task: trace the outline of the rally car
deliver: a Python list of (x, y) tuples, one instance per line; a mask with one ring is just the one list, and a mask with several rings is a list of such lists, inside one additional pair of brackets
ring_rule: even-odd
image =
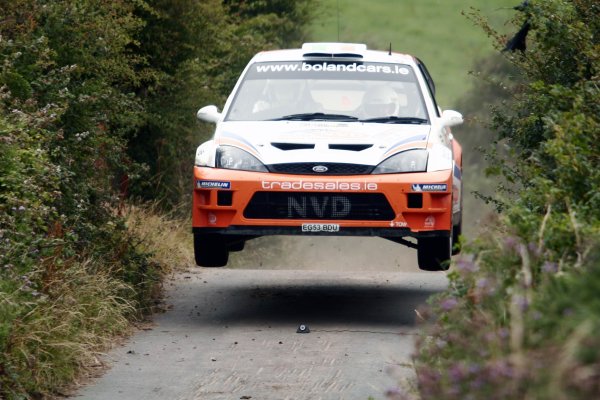
[(382, 237), (417, 249), (419, 267), (424, 270), (446, 270), (461, 230), (462, 211), (461, 146), (451, 134), (450, 128), (463, 122), (461, 114), (451, 110), (442, 111), (436, 103), (434, 83), (424, 64), (414, 56), (387, 51), (368, 50), (365, 44), (333, 43), (306, 43), (299, 49), (269, 51), (256, 54), (245, 68), (221, 112), (213, 104), (202, 108), (196, 113), (199, 120), (217, 123), (213, 138), (198, 147), (195, 158), (192, 220), (196, 263), (200, 266), (215, 267), (227, 265), (229, 251), (241, 251), (246, 240), (267, 235), (353, 235)]

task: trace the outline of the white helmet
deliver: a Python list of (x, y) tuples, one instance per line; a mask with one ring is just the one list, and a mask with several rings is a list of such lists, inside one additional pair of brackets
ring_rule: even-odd
[(363, 110), (368, 117), (383, 117), (396, 115), (398, 110), (399, 98), (397, 92), (388, 86), (379, 85), (369, 89), (365, 94), (362, 103)]
[(269, 100), (273, 103), (272, 106), (277, 106), (294, 103), (298, 101), (303, 87), (303, 81), (299, 80), (279, 79), (269, 80), (266, 88)]

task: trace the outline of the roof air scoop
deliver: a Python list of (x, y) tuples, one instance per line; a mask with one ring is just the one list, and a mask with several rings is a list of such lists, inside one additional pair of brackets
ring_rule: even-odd
[(363, 58), (362, 54), (367, 50), (367, 46), (365, 44), (347, 43), (305, 43), (302, 47), (304, 57), (349, 58)]
[(318, 58), (363, 58), (363, 56), (359, 54), (349, 53), (305, 53), (302, 57), (309, 58), (313, 57)]

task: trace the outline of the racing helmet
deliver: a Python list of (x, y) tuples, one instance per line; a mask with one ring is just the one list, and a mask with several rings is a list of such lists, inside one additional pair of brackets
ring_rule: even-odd
[(302, 82), (297, 80), (283, 79), (276, 79), (268, 81), (266, 90), (267, 90), (269, 100), (273, 106), (288, 104), (290, 104), (298, 101), (302, 90)]
[(383, 85), (379, 85), (368, 89), (363, 98), (362, 105), (363, 110), (368, 117), (384, 117), (393, 115), (397, 115), (399, 104), (399, 97), (395, 90), (388, 86)]

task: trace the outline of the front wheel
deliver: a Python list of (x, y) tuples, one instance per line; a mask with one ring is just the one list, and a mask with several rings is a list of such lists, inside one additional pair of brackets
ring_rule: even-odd
[(231, 252), (236, 252), (243, 251), (245, 247), (245, 240), (233, 240), (235, 241), (231, 241), (228, 245), (228, 250)]
[(462, 235), (462, 221), (458, 224), (454, 226), (453, 225), (452, 234), (452, 255), (456, 255), (460, 253), (462, 249), (462, 248), (460, 240), (460, 236)]
[(419, 238), (417, 252), (419, 269), (427, 271), (441, 271), (449, 269), (452, 250), (452, 236), (447, 237), (431, 237)]
[(221, 267), (227, 264), (229, 255), (229, 251), (226, 242), (220, 235), (194, 233), (194, 250), (196, 265), (204, 267)]

